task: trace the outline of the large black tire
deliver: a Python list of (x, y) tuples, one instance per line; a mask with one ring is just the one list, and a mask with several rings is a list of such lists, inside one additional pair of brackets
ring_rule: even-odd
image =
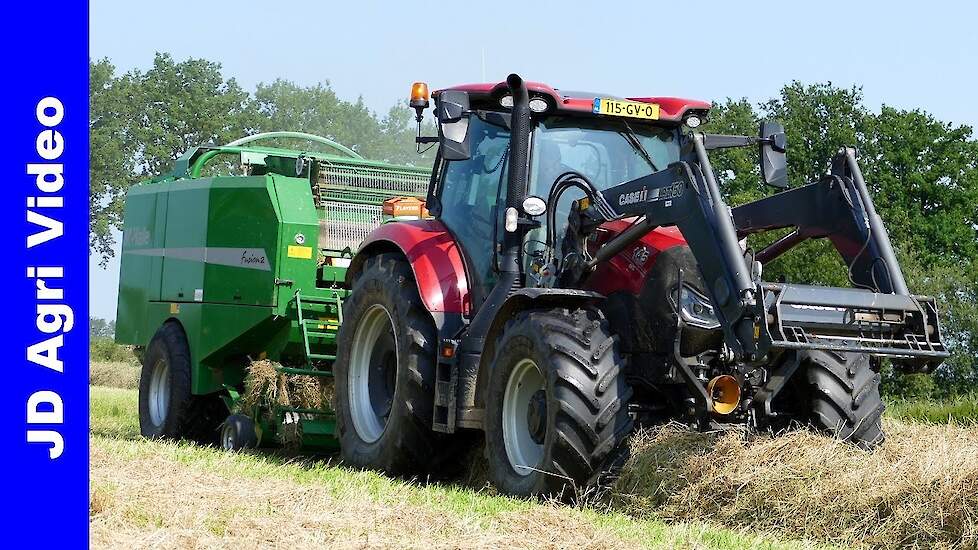
[[(625, 380), (625, 359), (620, 351), (618, 338), (611, 333), (608, 323), (596, 308), (586, 307), (575, 310), (555, 309), (524, 311), (508, 322), (496, 343), (487, 402), (485, 425), (486, 449), (490, 481), (502, 492), (518, 496), (539, 495), (572, 496), (575, 490), (594, 484), (621, 452), (623, 439), (632, 431), (633, 422), (626, 408), (633, 391)], [(525, 426), (521, 425), (519, 381), (531, 380), (521, 373), (530, 372), (526, 360), (532, 361), (542, 377), (540, 389), (533, 393), (526, 408)], [(540, 448), (525, 454), (512, 453), (517, 441), (524, 441), (527, 433)], [(525, 458), (539, 452), (539, 461), (518, 470), (511, 456)]]
[[(353, 287), (351, 295), (344, 303), (344, 319), (338, 334), (338, 357), (334, 367), (336, 411), (342, 458), (348, 465), (382, 470), (393, 475), (412, 475), (430, 471), (437, 467), (436, 438), (432, 430), (437, 339), (437, 330), (418, 293), (410, 266), (396, 254), (382, 254), (367, 260)], [(358, 412), (367, 408), (357, 398), (358, 379), (350, 380), (359, 372), (355, 363), (363, 359), (368, 362), (370, 371), (378, 374), (367, 378), (370, 406), (374, 406), (374, 395), (386, 396), (387, 404), (383, 413), (375, 415), (383, 430), (375, 439)], [(365, 330), (361, 325), (373, 323), (373, 315), (380, 315), (378, 307), (386, 312), (392, 327), (389, 337), (379, 336), (369, 355), (355, 351), (359, 331)], [(360, 419), (360, 429), (354, 416)]]
[(218, 395), (193, 395), (191, 391), (191, 366), (189, 345), (184, 331), (178, 323), (170, 321), (165, 323), (156, 333), (142, 356), (142, 366), (139, 389), (139, 417), (141, 435), (151, 439), (190, 439), (203, 444), (212, 444), (218, 441), (218, 428), (228, 412), (226, 407)]
[(807, 382), (810, 408), (809, 422), (815, 427), (866, 450), (877, 448), (884, 440), (881, 418), (885, 407), (881, 399), (879, 388), (881, 375), (872, 368), (868, 355), (864, 354), (823, 351), (807, 351), (801, 357)]

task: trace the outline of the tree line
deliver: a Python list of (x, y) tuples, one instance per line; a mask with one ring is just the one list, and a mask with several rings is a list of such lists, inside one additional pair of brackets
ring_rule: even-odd
[[(754, 135), (761, 119), (777, 120), (785, 126), (788, 139), (789, 182), (794, 186), (816, 181), (827, 172), (829, 159), (843, 146), (855, 146), (866, 179), (913, 291), (936, 296), (942, 308), (942, 326), (953, 355), (934, 377), (886, 377), (890, 392), (931, 396), (970, 390), (978, 377), (978, 302), (975, 270), (978, 251), (978, 145), (970, 126), (945, 123), (921, 109), (899, 109), (884, 105), (878, 112), (865, 106), (860, 88), (795, 82), (784, 85), (777, 96), (757, 104), (742, 98), (717, 102), (703, 131)], [(323, 135), (350, 147), (367, 158), (405, 164), (430, 165), (431, 154), (419, 157), (415, 150), (413, 112), (404, 104), (396, 104), (381, 116), (369, 110), (360, 98), (352, 101), (339, 98), (327, 82), (305, 87), (280, 78), (245, 91), (234, 78), (225, 78), (218, 63), (202, 59), (174, 60), (169, 54), (158, 53), (151, 68), (118, 74), (108, 58), (90, 62), (91, 204), (90, 252), (105, 261), (113, 254), (113, 232), (121, 229), (124, 193), (135, 182), (164, 172), (175, 158), (193, 146), (208, 143), (221, 144), (258, 131), (293, 130)], [(847, 271), (828, 242), (811, 241), (767, 266), (765, 279), (848, 286)], [(770, 193), (760, 184), (756, 150), (715, 151), (713, 165), (732, 206)], [(768, 241), (751, 242), (756, 248)]]
[[(164, 173), (173, 161), (189, 149), (202, 144), (224, 144), (243, 136), (261, 132), (280, 130), (300, 131), (324, 136), (347, 146), (367, 158), (401, 164), (430, 165), (432, 155), (418, 156), (413, 139), (416, 129), (413, 111), (404, 104), (394, 105), (382, 116), (371, 111), (360, 98), (350, 101), (339, 98), (327, 82), (305, 87), (283, 79), (258, 84), (253, 92), (246, 91), (234, 78), (224, 78), (219, 63), (201, 59), (174, 60), (169, 54), (159, 52), (148, 70), (135, 69), (119, 75), (109, 59), (90, 60), (90, 214), (90, 249), (104, 263), (113, 255), (114, 233), (121, 229), (125, 193), (135, 182)], [(304, 141), (302, 147), (317, 147)]]

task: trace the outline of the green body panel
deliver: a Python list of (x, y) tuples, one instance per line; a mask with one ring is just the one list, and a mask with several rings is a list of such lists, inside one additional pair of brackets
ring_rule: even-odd
[[(117, 341), (144, 347), (167, 319), (179, 320), (187, 335), (195, 368), (192, 385), (194, 393), (207, 393), (223, 389), (225, 370), (241, 371), (240, 359), (265, 355), (277, 361), (290, 352), (298, 356), (305, 349), (292, 301), (296, 291), (323, 299), (332, 298), (330, 289), (316, 288), (318, 220), (308, 180), (271, 175), (245, 177), (224, 177), (174, 181), (135, 187), (126, 200), (125, 235), (148, 234), (148, 238), (124, 239), (121, 267)], [(309, 257), (289, 257), (289, 246), (297, 246), (297, 235)], [(231, 379), (240, 379), (240, 372), (230, 372)]]
[[(266, 357), (283, 365), (279, 372), (328, 376), (336, 353), (336, 335), (342, 316), (342, 301), (347, 295), (344, 264), (329, 265), (336, 256), (349, 254), (380, 220), (383, 200), (396, 196), (420, 196), (429, 172), (417, 168), (391, 166), (361, 159), (251, 146), (197, 148), (180, 157), (171, 173), (134, 186), (128, 193), (125, 205), (116, 339), (119, 343), (145, 347), (164, 323), (176, 320), (186, 333), (191, 353), (193, 394), (221, 393), (231, 407), (238, 401), (249, 361)], [(300, 415), (304, 445), (335, 448), (335, 422), (331, 411), (291, 411)], [(251, 175), (200, 177), (207, 162), (225, 155), (238, 155)], [(265, 408), (275, 420), (271, 425), (258, 411), (250, 411), (263, 431), (263, 440), (276, 433), (289, 410), (271, 405)]]

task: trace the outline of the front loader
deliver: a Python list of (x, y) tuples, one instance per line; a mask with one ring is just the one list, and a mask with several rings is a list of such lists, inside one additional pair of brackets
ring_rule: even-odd
[[(764, 429), (806, 424), (870, 450), (882, 442), (879, 360), (887, 357), (902, 369), (929, 372), (948, 355), (943, 345), (935, 300), (909, 293), (885, 229), (868, 192), (853, 149), (841, 149), (818, 182), (786, 190), (786, 139), (782, 126), (763, 122), (757, 136), (723, 136), (695, 132), (709, 113), (709, 103), (675, 98), (621, 98), (559, 90), (512, 75), (503, 83), (459, 86), (434, 93), (438, 137), (417, 137), (419, 142), (440, 146), (426, 201), (433, 219), (384, 224), (367, 237), (348, 269), (349, 294), (338, 336), (339, 355), (335, 364), (337, 425), (345, 461), (401, 474), (423, 473), (446, 463), (464, 432), (483, 431), (491, 481), (510, 494), (556, 494), (597, 481), (621, 457), (622, 443), (637, 424), (676, 420), (704, 428), (736, 423)], [(831, 240), (848, 270), (852, 289), (764, 281), (763, 267), (803, 241), (817, 237)], [(779, 190), (766, 198), (734, 208), (727, 207), (709, 159), (709, 151), (729, 147), (757, 148), (764, 182)], [(748, 246), (750, 236), (777, 229), (787, 233), (758, 251)], [(427, 87), (419, 82), (411, 91), (419, 122), (428, 102)]]

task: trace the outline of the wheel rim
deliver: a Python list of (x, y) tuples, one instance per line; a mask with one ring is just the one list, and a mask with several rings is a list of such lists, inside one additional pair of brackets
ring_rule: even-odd
[(223, 428), (221, 441), (222, 443), (222, 448), (227, 451), (234, 450), (234, 428), (230, 424), (226, 422)]
[(518, 363), (509, 376), (503, 399), (502, 422), (504, 445), (509, 462), (518, 475), (526, 476), (538, 469), (544, 453), (543, 438), (545, 434), (546, 416), (546, 408), (540, 409), (541, 395), (545, 404), (545, 379), (535, 362), (529, 359), (524, 359)]
[(155, 364), (150, 379), (148, 401), (150, 419), (154, 426), (161, 426), (164, 422), (168, 412), (170, 396), (169, 387), (170, 384), (168, 363), (163, 359), (159, 359)]
[(359, 437), (367, 443), (373, 443), (381, 437), (385, 430), (393, 403), (397, 368), (397, 344), (391, 315), (385, 307), (375, 303), (366, 310), (355, 332), (349, 358), (348, 394), (353, 425)]

